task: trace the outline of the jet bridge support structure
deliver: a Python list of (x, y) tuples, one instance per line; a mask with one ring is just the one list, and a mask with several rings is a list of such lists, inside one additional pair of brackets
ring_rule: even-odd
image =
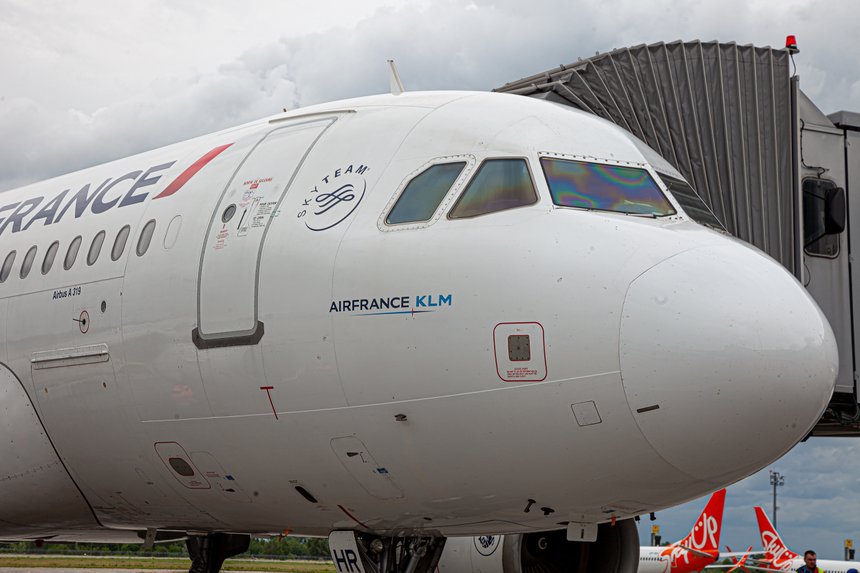
[(860, 280), (851, 264), (851, 251), (860, 248), (860, 230), (851, 235), (851, 224), (860, 226), (860, 198), (852, 203), (849, 182), (855, 181), (860, 190), (860, 113), (842, 112), (826, 117), (799, 88), (799, 77), (793, 74), (790, 50), (731, 43), (679, 41), (617, 49), (505, 84), (498, 91), (539, 98), (587, 111), (621, 126), (647, 143), (681, 172), (731, 234), (763, 250), (793, 273), (805, 285), (827, 316), (839, 343), (840, 369), (836, 390), (829, 408), (811, 435), (860, 436), (860, 409), (858, 405), (856, 356), (860, 350), (854, 326), (860, 319), (860, 301), (855, 301), (855, 288), (860, 288)]

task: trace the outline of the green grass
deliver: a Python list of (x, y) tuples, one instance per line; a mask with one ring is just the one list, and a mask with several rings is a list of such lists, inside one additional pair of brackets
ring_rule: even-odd
[[(25, 556), (18, 555), (14, 556), (0, 556), (0, 567), (23, 568), (36, 568), (116, 569), (147, 570), (159, 569), (163, 570), (188, 571), (192, 562), (186, 558), (173, 558), (108, 556), (102, 557), (80, 556), (42, 555)], [(247, 571), (281, 573), (334, 573), (335, 569), (331, 562), (238, 559), (226, 560), (223, 571)]]

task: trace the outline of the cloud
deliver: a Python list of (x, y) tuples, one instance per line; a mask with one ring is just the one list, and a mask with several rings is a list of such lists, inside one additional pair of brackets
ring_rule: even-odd
[[(115, 54), (105, 61), (117, 69), (117, 76), (90, 69), (86, 55), (102, 50), (123, 52), (122, 30), (93, 19), (95, 29), (103, 29), (104, 45), (74, 29), (64, 42), (62, 23), (13, 1), (14, 24), (40, 17), (40, 25), (60, 37), (53, 42), (30, 40), (25, 47), (38, 55), (37, 66), (60, 62), (73, 69), (28, 70), (41, 87), (52, 80), (57, 91), (68, 85), (73, 105), (62, 106), (59, 98), (6, 91), (0, 102), (0, 131), (6, 136), (0, 147), (0, 189), (66, 172), (275, 113), (280, 109), (387, 91), (386, 59), (395, 58), (407, 89), (490, 89), (512, 80), (617, 47), (678, 38), (782, 44), (783, 31), (797, 33), (802, 51), (797, 60), (803, 88), (826, 112), (841, 108), (860, 109), (860, 80), (851, 28), (860, 8), (846, 0), (829, 3), (826, 11), (808, 1), (727, 0), (717, 3), (701, 0), (685, 3), (683, 11), (672, 0), (600, 2), (593, 0), (572, 3), (559, 0), (535, 0), (525, 5), (519, 0), (442, 0), (431, 3), (380, 7), (370, 15), (309, 34), (292, 34), (272, 41), (256, 42), (252, 29), (241, 52), (225, 63), (200, 62), (195, 72), (176, 75), (175, 70), (146, 61), (139, 50), (130, 55), (142, 67), (141, 78), (132, 74)], [(165, 17), (164, 35), (154, 25), (147, 26), (146, 50), (165, 57), (174, 41), (179, 55), (193, 44), (194, 30), (177, 33), (183, 17), (200, 18), (199, 10), (177, 11), (155, 1), (150, 10), (135, 12), (136, 17), (151, 18), (152, 11)], [(238, 17), (227, 2), (206, 13), (203, 25), (216, 26), (219, 8), (225, 19)], [(64, 46), (76, 57), (54, 60), (46, 56)], [(103, 89), (117, 98), (107, 103), (97, 96)], [(75, 74), (86, 75), (86, 85), (76, 84)], [(85, 95), (101, 104), (91, 108)], [(5, 66), (14, 58), (7, 55), (0, 63)], [(60, 18), (74, 17), (61, 11)]]
[(152, 84), (146, 92), (89, 113), (74, 109), (56, 109), (28, 98), (5, 98), (0, 107), (0, 132), (8, 135), (0, 140), (0, 155), (3, 159), (1, 186), (6, 187), (75, 170), (253, 120), (271, 114), (284, 107), (294, 107), (297, 101), (295, 85), (290, 79), (286, 64), (275, 65), (250, 53), (235, 62), (220, 67), (216, 73), (180, 80), (164, 78)]

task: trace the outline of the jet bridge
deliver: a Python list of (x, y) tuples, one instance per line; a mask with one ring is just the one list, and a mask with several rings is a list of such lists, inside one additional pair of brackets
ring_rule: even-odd
[(860, 114), (843, 111), (827, 116), (799, 89), (799, 78), (793, 71), (794, 45), (781, 49), (732, 43), (675, 41), (617, 49), (508, 83), (494, 91), (526, 95), (581, 109), (618, 124), (653, 147), (685, 176), (729, 233), (758, 247), (780, 262), (805, 285), (828, 317), (840, 347), (840, 371), (830, 407), (811, 433), (817, 436), (860, 436), (856, 358), (859, 341), (853, 325), (860, 319), (860, 302), (854, 304), (860, 286), (857, 265), (851, 265), (851, 252), (860, 252), (860, 231), (851, 235), (851, 225), (860, 226), (860, 200), (850, 201), (849, 181), (860, 191)]

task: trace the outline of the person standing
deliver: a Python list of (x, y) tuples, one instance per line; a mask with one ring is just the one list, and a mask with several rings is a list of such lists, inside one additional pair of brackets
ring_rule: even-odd
[(817, 567), (817, 556), (814, 550), (806, 550), (803, 557), (804, 561), (804, 565), (796, 569), (797, 573), (824, 573), (821, 569)]

